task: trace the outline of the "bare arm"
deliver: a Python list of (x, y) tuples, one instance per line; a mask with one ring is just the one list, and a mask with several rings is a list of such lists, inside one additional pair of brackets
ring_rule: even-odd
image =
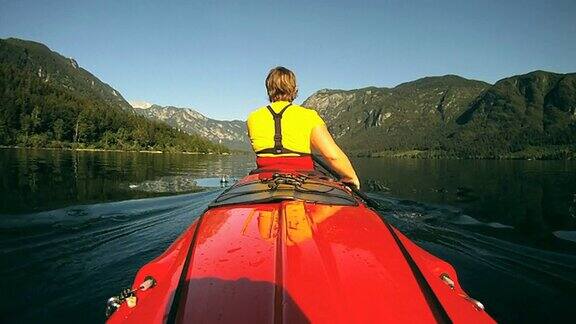
[(325, 125), (319, 125), (312, 130), (311, 137), (311, 148), (319, 152), (325, 159), (327, 163), (331, 166), (334, 171), (341, 175), (343, 182), (352, 183), (359, 189), (360, 185), (359, 180), (353, 167), (347, 156), (345, 154), (337, 145), (328, 131)]

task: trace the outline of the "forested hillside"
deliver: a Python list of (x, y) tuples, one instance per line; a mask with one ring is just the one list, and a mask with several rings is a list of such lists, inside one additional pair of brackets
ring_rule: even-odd
[(83, 69), (72, 59), (66, 58), (52, 51), (42, 44), (18, 39), (0, 40), (0, 145), (42, 147), (98, 148), (106, 149), (217, 152), (228, 151), (225, 147), (213, 143), (199, 136), (187, 134), (174, 129), (163, 123), (151, 121), (135, 114), (132, 108), (118, 92)]
[(203, 115), (194, 109), (169, 106), (152, 105), (148, 107), (143, 107), (139, 108), (137, 104), (133, 110), (138, 114), (146, 117), (150, 119), (164, 122), (173, 127), (186, 133), (199, 135), (216, 143), (219, 143), (233, 150), (247, 151), (251, 149), (247, 133), (246, 124), (244, 121), (234, 120), (232, 121), (212, 119)]
[(427, 157), (501, 158), (576, 158), (576, 74), (559, 74), (537, 71), (528, 74), (504, 79), (492, 86), (483, 82), (465, 79), (457, 76), (428, 77), (399, 85), (393, 88), (369, 88), (354, 90), (320, 90), (302, 104), (317, 110), (325, 119), (332, 133), (348, 152), (360, 155), (380, 156), (385, 155)]
[(576, 74), (558, 74), (541, 71), (536, 71), (528, 74), (507, 78), (499, 81), (480, 96), (457, 120), (458, 128), (450, 134), (446, 146), (449, 150), (458, 152), (462, 155), (473, 155), (479, 152), (485, 155), (494, 156), (508, 155), (522, 157), (555, 157), (576, 156)]

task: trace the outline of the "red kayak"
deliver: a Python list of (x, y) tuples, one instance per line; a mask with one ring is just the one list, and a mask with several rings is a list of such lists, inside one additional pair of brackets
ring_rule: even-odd
[(385, 221), (359, 196), (343, 184), (317, 172), (297, 173), (276, 173), (266, 172), (247, 176), (220, 195), (200, 218), (191, 225), (164, 253), (140, 269), (132, 287), (108, 301), (108, 323), (401, 323), (494, 323), (493, 319), (484, 311), (482, 304), (468, 296), (458, 283), (456, 272), (452, 266), (421, 249)]

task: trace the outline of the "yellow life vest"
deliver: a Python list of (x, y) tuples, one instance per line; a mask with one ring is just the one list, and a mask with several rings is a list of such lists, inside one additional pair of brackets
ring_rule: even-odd
[(269, 104), (271, 105), (261, 107), (251, 112), (247, 120), (248, 131), (252, 146), (257, 155), (262, 157), (269, 156), (295, 156), (311, 154), (310, 141), (311, 132), (313, 128), (320, 125), (324, 125), (324, 122), (316, 111), (292, 104), (286, 101), (279, 101)]

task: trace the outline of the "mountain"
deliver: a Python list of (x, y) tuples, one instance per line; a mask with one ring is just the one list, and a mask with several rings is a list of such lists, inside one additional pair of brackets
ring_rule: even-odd
[(146, 109), (150, 108), (153, 105), (150, 103), (145, 101), (141, 101), (135, 100), (137, 101), (129, 101), (129, 103), (133, 108)]
[(57, 86), (86, 97), (96, 99), (107, 104), (116, 105), (127, 110), (131, 110), (131, 106), (122, 96), (119, 92), (97, 78), (86, 70), (79, 66), (75, 59), (65, 57), (57, 53), (50, 50), (46, 45), (35, 42), (13, 38), (9, 38), (4, 40), (0, 40), (0, 61), (4, 64), (12, 64), (25, 70), (30, 73), (34, 73), (40, 80), (53, 86)]
[(355, 90), (321, 90), (306, 99), (303, 105), (317, 110), (325, 120), (335, 138), (349, 151), (357, 153), (362, 152), (375, 152), (389, 150), (410, 149), (420, 147), (437, 147), (444, 133), (455, 125), (456, 120), (479, 94), (486, 90), (490, 85), (484, 82), (465, 79), (457, 76), (448, 75), (440, 77), (429, 77), (402, 84), (392, 88), (380, 88), (372, 87)]
[(387, 155), (481, 157), (487, 158), (506, 157), (531, 157), (550, 158), (575, 155), (576, 131), (574, 74), (556, 74), (548, 72), (537, 71), (527, 74), (504, 79), (493, 85), (452, 75), (424, 78), (399, 85), (393, 88), (368, 88), (353, 90), (320, 90), (307, 99), (303, 105), (317, 110), (327, 123), (330, 130), (340, 144), (349, 152), (362, 155)]
[(173, 127), (190, 134), (197, 134), (214, 142), (219, 143), (235, 150), (250, 150), (251, 146), (247, 135), (246, 122), (237, 120), (231, 121), (222, 121), (209, 118), (190, 108), (181, 108), (170, 106), (162, 106), (149, 104), (142, 101), (131, 102), (137, 114), (141, 115), (153, 120), (162, 121)]
[(459, 130), (453, 134), (452, 146), (462, 148), (466, 153), (466, 143), (473, 143), (486, 147), (486, 151), (491, 155), (497, 155), (503, 152), (517, 152), (530, 148), (568, 145), (574, 149), (576, 145), (576, 73), (566, 74), (559, 74), (542, 71), (535, 71), (530, 73), (503, 79), (488, 89), (458, 118), (457, 123), (461, 126)]
[(0, 145), (10, 145), (42, 147), (100, 148), (105, 149), (216, 152), (228, 151), (225, 147), (210, 142), (197, 135), (190, 135), (174, 129), (163, 123), (150, 121), (135, 114), (133, 109), (119, 92), (100, 80), (84, 69), (73, 59), (62, 56), (40, 43), (11, 38), (0, 40)]

